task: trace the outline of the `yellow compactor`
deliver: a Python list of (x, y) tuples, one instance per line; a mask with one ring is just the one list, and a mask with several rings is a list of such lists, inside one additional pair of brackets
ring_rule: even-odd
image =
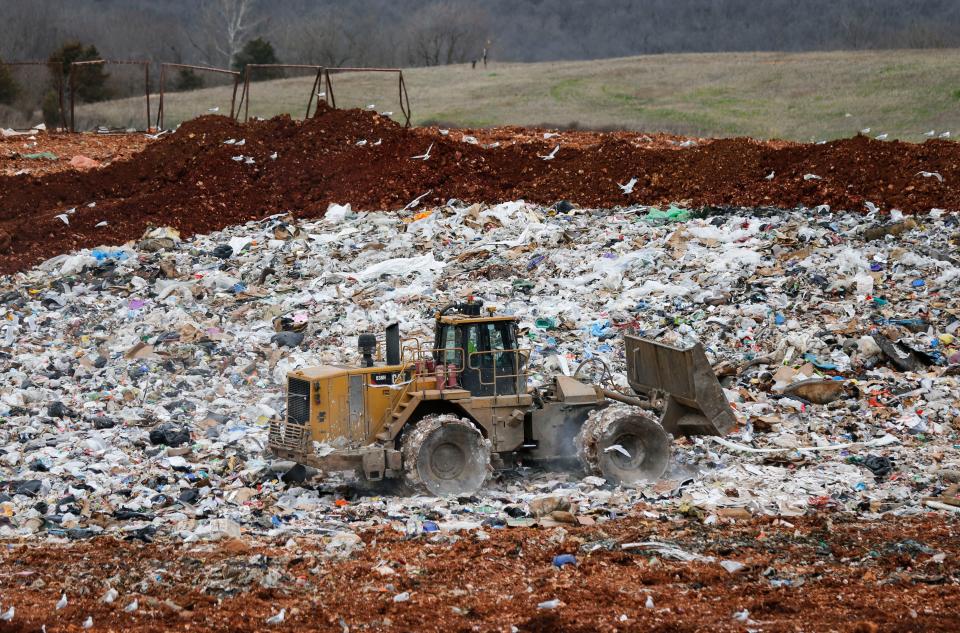
[[(371, 482), (400, 477), (413, 488), (437, 495), (464, 494), (477, 490), (495, 468), (519, 462), (577, 463), (588, 472), (618, 483), (656, 480), (669, 464), (671, 436), (728, 433), (736, 420), (700, 344), (682, 350), (627, 334), (624, 338), (629, 383), (636, 398), (558, 374), (545, 388), (528, 389), (526, 369), (529, 352), (519, 347), (517, 318), (482, 310), (482, 303), (473, 299), (448, 305), (437, 312), (433, 345), (401, 339), (398, 324), (387, 327), (382, 347), (374, 334), (360, 334), (358, 342), (362, 359), (360, 367), (320, 366), (292, 371), (287, 378), (287, 415), (271, 423), (268, 446), (275, 456), (327, 471), (353, 471)], [(651, 414), (649, 402), (655, 399), (663, 403), (659, 420)]]

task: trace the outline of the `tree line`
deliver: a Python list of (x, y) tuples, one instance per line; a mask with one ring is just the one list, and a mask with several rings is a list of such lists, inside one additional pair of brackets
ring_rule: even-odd
[(594, 58), (661, 53), (771, 50), (792, 51), (839, 49), (960, 47), (960, 2), (949, 0), (573, 0), (278, 0), (0, 0), (0, 59), (45, 59), (67, 40), (93, 43), (105, 57), (231, 66), (242, 48), (257, 37), (272, 44), (277, 58), (284, 62), (364, 66), (417, 66), (468, 62), (479, 59), (486, 48), (494, 61), (532, 61)]

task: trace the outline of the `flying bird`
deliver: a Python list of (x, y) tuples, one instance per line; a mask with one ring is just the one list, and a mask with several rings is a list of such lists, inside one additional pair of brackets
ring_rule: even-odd
[(935, 177), (940, 183), (944, 182), (944, 177), (938, 172), (921, 171), (915, 174), (926, 178)]
[(64, 593), (55, 605), (55, 610), (61, 610), (67, 606), (68, 600), (66, 594)]
[(434, 144), (432, 142), (424, 154), (412, 157), (412, 159), (416, 159), (425, 161), (430, 158), (430, 153)]
[(218, 107), (211, 107), (213, 108), (208, 108), (207, 112), (218, 112), (220, 108)]
[(279, 613), (269, 617), (266, 620), (266, 624), (271, 625), (276, 625), (280, 624), (284, 621), (285, 617), (285, 608), (282, 608)]
[(59, 214), (55, 216), (56, 218), (61, 220), (64, 224), (69, 225), (69, 219), (67, 214)]
[(621, 189), (624, 195), (628, 195), (632, 193), (635, 185), (637, 182), (637, 178), (633, 177), (625, 184), (617, 184)]
[(138, 600), (134, 598), (133, 602), (132, 602), (123, 608), (123, 612), (130, 613), (135, 612), (138, 608)]
[(539, 158), (546, 161), (553, 160), (555, 157), (560, 147), (558, 144), (552, 151), (552, 152), (546, 155), (538, 155)]

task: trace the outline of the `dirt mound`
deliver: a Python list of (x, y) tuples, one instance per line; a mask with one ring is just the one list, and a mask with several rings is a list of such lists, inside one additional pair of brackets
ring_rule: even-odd
[[(174, 225), (187, 236), (287, 210), (302, 216), (321, 216), (330, 202), (351, 203), (358, 209), (398, 208), (427, 192), (422, 204), (442, 203), (451, 198), (490, 203), (521, 198), (547, 204), (563, 199), (587, 206), (681, 203), (692, 205), (794, 206), (828, 204), (835, 208), (861, 210), (868, 200), (883, 208), (922, 213), (932, 208), (960, 209), (960, 145), (932, 140), (921, 145), (856, 138), (819, 145), (771, 144), (744, 139), (715, 140), (679, 150), (648, 145), (639, 134), (598, 134), (593, 145), (581, 138), (569, 148), (562, 143), (553, 160), (545, 160), (559, 140), (530, 138), (510, 146), (487, 147), (462, 141), (463, 133), (441, 134), (435, 130), (406, 130), (375, 113), (352, 110), (326, 110), (308, 121), (296, 122), (284, 117), (242, 125), (226, 117), (206, 116), (185, 124), (174, 134), (153, 143), (135, 157), (95, 171), (0, 178), (0, 272), (12, 272), (70, 249), (125, 241), (139, 236), (147, 225)], [(631, 194), (624, 194), (617, 185), (638, 178)], [(413, 160), (429, 150), (429, 160)]]

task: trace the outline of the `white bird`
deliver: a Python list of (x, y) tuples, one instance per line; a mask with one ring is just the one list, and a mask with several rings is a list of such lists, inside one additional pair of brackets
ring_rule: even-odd
[(381, 116), (390, 117), (392, 117), (394, 113), (391, 111), (383, 111), (385, 112), (381, 112)]
[(325, 98), (326, 97), (326, 93), (322, 91), (317, 93), (317, 96), (321, 98)]
[(419, 196), (406, 205), (401, 211), (406, 211), (414, 208), (418, 206), (421, 200), (431, 193), (432, 193), (432, 189)]
[(130, 613), (135, 612), (138, 608), (138, 600), (134, 598), (133, 602), (132, 602), (123, 608), (123, 612)]
[(11, 606), (8, 610), (0, 614), (0, 620), (8, 622), (14, 618), (15, 612), (15, 607)]
[(208, 108), (207, 112), (217, 112), (219, 111), (219, 107), (211, 107), (213, 108)]
[(683, 148), (687, 148), (696, 146), (697, 144), (696, 142), (690, 139), (684, 141), (679, 144), (679, 147)]
[(237, 146), (241, 146), (245, 145), (245, 139), (241, 139), (234, 144)]
[(232, 145), (236, 143), (237, 142), (236, 139), (231, 138), (229, 139), (225, 140), (223, 144), (230, 145)]
[(382, 144), (382, 138), (381, 138), (376, 141), (377, 142), (372, 143), (372, 146), (378, 146)]
[(64, 224), (69, 225), (69, 219), (67, 215), (68, 214), (59, 214), (55, 216), (56, 218), (61, 220)]
[(376, 107), (376, 105), (374, 104), (369, 104), (365, 107), (369, 110), (374, 110)]
[(279, 153), (275, 152), (268, 157), (272, 160), (276, 160), (278, 156), (278, 154)]
[(368, 141), (366, 139), (362, 139), (356, 142), (357, 147), (358, 146), (364, 146), (366, 145)]
[(424, 154), (412, 157), (412, 159), (417, 159), (425, 161), (429, 159), (430, 157), (430, 153), (432, 149), (433, 145), (433, 143), (431, 143), (428, 148)]
[(245, 157), (241, 154), (241, 155), (234, 156), (233, 155), (232, 160), (238, 162), (243, 161)]
[(765, 179), (769, 181), (772, 181), (775, 176), (775, 171), (771, 171), (766, 177), (765, 175)]
[(938, 172), (921, 171), (915, 174), (927, 178), (934, 177), (940, 182), (944, 182), (944, 177)]
[(93, 620), (92, 616), (88, 616), (84, 621), (82, 624), (82, 628), (85, 629), (89, 629), (93, 627)]
[(271, 625), (276, 625), (280, 624), (284, 621), (285, 617), (285, 608), (282, 608), (279, 613), (269, 617), (266, 620), (266, 624)]
[(61, 610), (67, 606), (68, 600), (66, 594), (64, 593), (59, 600), (55, 605), (55, 610)]
[(560, 599), (553, 599), (546, 601), (542, 602), (537, 605), (537, 608), (543, 610), (550, 609), (554, 609), (560, 606)]
[(255, 159), (251, 156), (249, 157), (247, 157), (245, 161), (244, 160), (245, 164), (255, 164)]
[(870, 133), (871, 129), (871, 128), (868, 127), (861, 130), (860, 129), (860, 133), (865, 135)]
[(821, 176), (814, 174), (806, 174), (802, 177), (805, 181), (816, 180), (821, 180), (822, 178)]
[(890, 136), (886, 133), (882, 133), (882, 134), (876, 136), (874, 140), (885, 140)]
[(740, 622), (747, 622), (749, 619), (749, 611), (746, 609), (735, 613), (733, 618)]
[(950, 138), (951, 135), (950, 131), (945, 131), (939, 135), (939, 138), (944, 139)]
[(648, 595), (646, 600), (645, 607), (645, 608), (650, 609), (656, 608), (655, 607), (654, 602), (652, 596)]
[(875, 204), (870, 201), (866, 201), (865, 204), (869, 213), (874, 214), (878, 213), (879, 209)]
[(559, 133), (547, 132), (543, 134), (543, 138), (546, 140), (559, 136)]
[(635, 185), (637, 182), (637, 178), (633, 177), (625, 184), (619, 184), (618, 182), (618, 187), (620, 187), (624, 195), (628, 195), (632, 193)]
[(924, 132), (924, 136), (928, 137), (932, 137), (936, 135), (936, 131), (932, 129), (925, 133)]
[(114, 588), (110, 588), (105, 594), (102, 599), (102, 602), (109, 604), (113, 603), (119, 595), (119, 594)]
[(95, 228), (99, 228), (103, 227), (108, 226), (108, 222), (106, 221), (101, 221), (95, 225)]
[(449, 134), (450, 130), (448, 129), (438, 129), (438, 131), (442, 136), (446, 136)]
[(555, 157), (560, 147), (558, 144), (552, 151), (552, 152), (546, 155), (538, 155), (538, 157), (546, 161), (553, 160)]
[(475, 145), (479, 144), (478, 138), (477, 140), (476, 137), (469, 135), (464, 135), (461, 140), (464, 142)]
[(628, 460), (632, 458), (629, 452), (623, 447), (619, 444), (614, 444), (604, 449), (604, 454), (612, 451), (616, 451), (622, 454), (628, 458)]
[(93, 208), (96, 206), (96, 202), (92, 202), (86, 205), (89, 208)]
[(844, 117), (847, 118), (851, 118), (853, 116), (852, 114), (848, 112), (849, 113), (845, 113)]

